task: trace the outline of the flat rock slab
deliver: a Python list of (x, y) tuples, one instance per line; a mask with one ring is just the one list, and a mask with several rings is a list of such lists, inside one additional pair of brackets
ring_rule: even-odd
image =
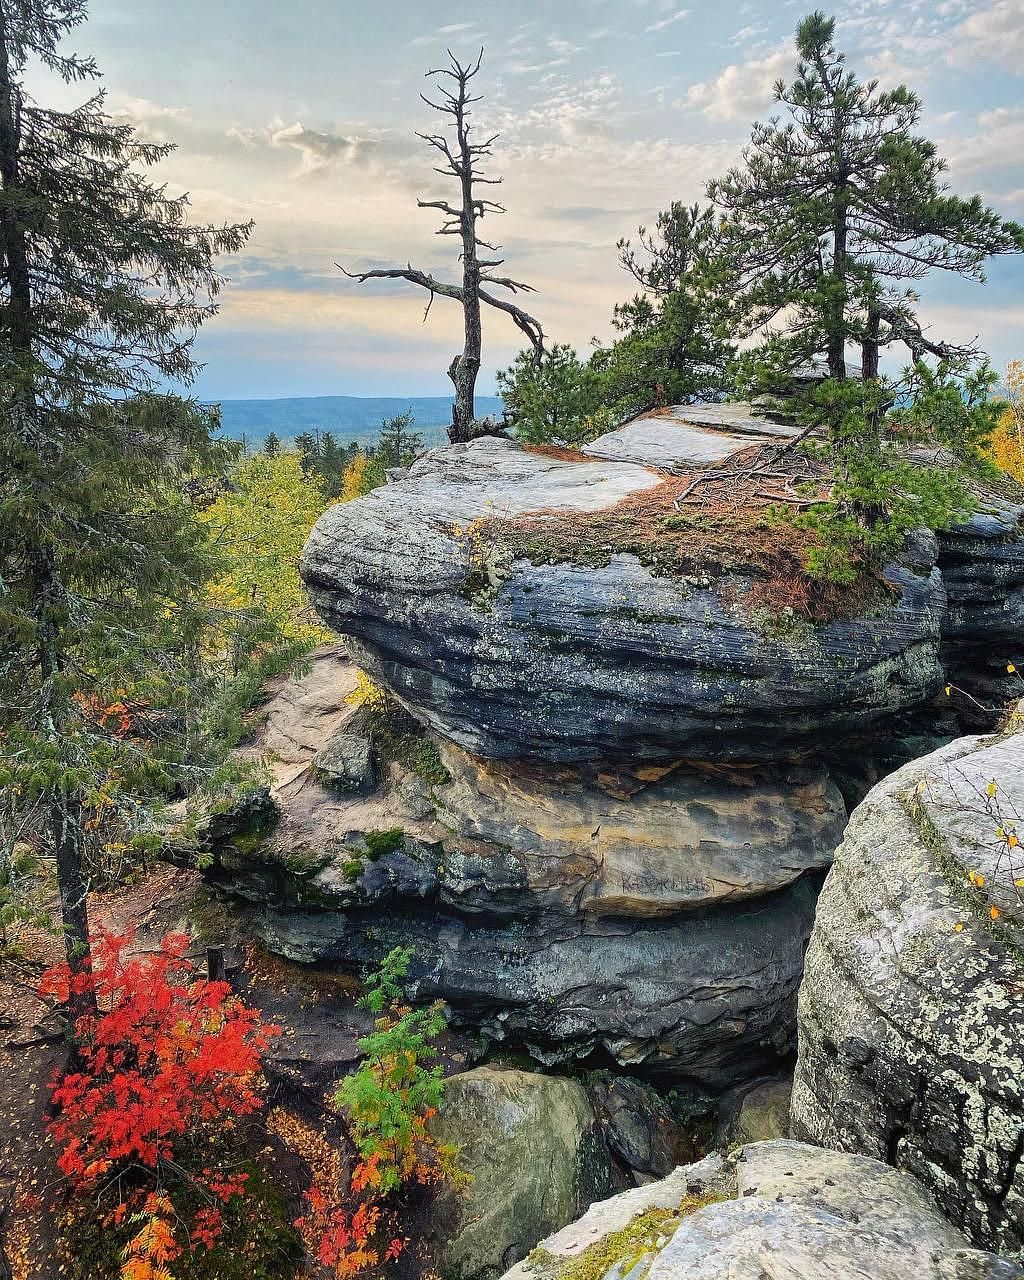
[(683, 471), (715, 464), (752, 445), (775, 439), (783, 441), (796, 435), (798, 429), (792, 425), (776, 423), (752, 416), (746, 404), (723, 404), (719, 405), (676, 406), (639, 417), (583, 447), (582, 453), (592, 457), (641, 464), (672, 471)]

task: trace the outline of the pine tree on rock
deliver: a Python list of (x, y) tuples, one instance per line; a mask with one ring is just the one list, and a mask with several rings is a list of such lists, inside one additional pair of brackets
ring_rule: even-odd
[(461, 240), (462, 284), (446, 283), (411, 265), (352, 273), (342, 268), (346, 275), (361, 282), (372, 279), (404, 279), (430, 292), (424, 320), (437, 294), (460, 302), (464, 317), (464, 348), (449, 366), (448, 375), (456, 389), (449, 437), (454, 442), (470, 440), (479, 431), (475, 425), (475, 388), (481, 365), (482, 341), (482, 304), (507, 313), (526, 336), (538, 358), (543, 353), (544, 337), (540, 323), (516, 304), (491, 292), (491, 288), (505, 289), (512, 294), (534, 291), (531, 286), (511, 278), (494, 274), (505, 260), (499, 257), (480, 257), (481, 250), (497, 255), (501, 247), (480, 237), (478, 225), (487, 215), (507, 212), (501, 204), (478, 196), (476, 187), (498, 185), (503, 180), (482, 173), (480, 165), (491, 153), (496, 134), (479, 143), (472, 140), (471, 107), (482, 99), (470, 92), (470, 83), (480, 70), (483, 50), (474, 64), (464, 65), (449, 51), (450, 66), (426, 73), (437, 80), (440, 102), (421, 95), (429, 107), (450, 118), (454, 140), (442, 134), (417, 134), (441, 155), (443, 164), (434, 171), (457, 180), (461, 194), (458, 205), (443, 199), (417, 201), (418, 207), (440, 210), (445, 219), (437, 234), (458, 236)]
[(66, 946), (72, 965), (87, 965), (87, 883), (82, 859), (85, 812), (97, 799), (98, 757), (108, 751), (92, 699), (83, 696), (79, 658), (85, 639), (102, 637), (106, 647), (134, 643), (145, 616), (167, 607), (168, 593), (181, 574), (185, 532), (155, 495), (177, 480), (183, 455), (209, 447), (210, 417), (188, 402), (155, 394), (168, 380), (187, 384), (196, 372), (189, 348), (199, 326), (212, 314), (222, 280), (215, 267), (217, 255), (241, 248), (249, 227), (190, 225), (186, 201), (151, 183), (143, 172), (172, 148), (139, 140), (132, 126), (110, 120), (100, 93), (68, 112), (35, 103), (24, 85), (26, 67), (36, 60), (70, 84), (96, 79), (95, 63), (61, 51), (62, 40), (86, 17), (84, 0), (0, 0), (0, 574), (4, 588), (0, 601), (0, 695), (3, 768), (46, 809), (57, 866)]
[(773, 344), (772, 352), (791, 368), (823, 355), (831, 378), (846, 378), (848, 346), (861, 346), (863, 379), (877, 377), (880, 351), (895, 343), (907, 348), (914, 360), (930, 355), (945, 361), (970, 359), (976, 351), (928, 335), (917, 318), (914, 284), (936, 269), (983, 282), (985, 262), (990, 256), (1024, 250), (1024, 228), (997, 215), (977, 197), (952, 196), (941, 178), (946, 168), (933, 143), (916, 133), (922, 110), (920, 99), (905, 86), (881, 91), (876, 80), (860, 83), (833, 42), (835, 21), (816, 11), (800, 23), (795, 39), (799, 60), (793, 84), (777, 83), (774, 96), (790, 119), (756, 124), (742, 164), (709, 186), (709, 196), (724, 211), (721, 234), (736, 293), (736, 315), (747, 335), (780, 320), (785, 334)]

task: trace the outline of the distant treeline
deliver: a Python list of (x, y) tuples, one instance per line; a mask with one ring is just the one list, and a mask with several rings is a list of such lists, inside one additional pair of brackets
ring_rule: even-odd
[[(442, 443), (451, 419), (452, 397), (370, 397), (328, 396), (253, 400), (225, 400), (220, 403), (221, 433), (228, 438), (246, 441), (250, 449), (256, 449), (271, 432), (282, 442), (291, 442), (304, 433), (330, 433), (339, 444), (347, 445), (357, 441), (371, 441), (376, 437), (381, 421), (408, 414), (415, 419), (426, 444)], [(479, 415), (502, 417), (503, 403), (498, 396), (479, 396), (477, 400)]]

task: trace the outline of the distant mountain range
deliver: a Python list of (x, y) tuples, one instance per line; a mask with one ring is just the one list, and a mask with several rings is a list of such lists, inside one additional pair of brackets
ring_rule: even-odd
[[(222, 429), (225, 436), (254, 443), (273, 431), (284, 443), (307, 431), (332, 432), (340, 444), (355, 441), (371, 442), (376, 436), (382, 419), (411, 412), (415, 419), (415, 429), (422, 434), (426, 443), (435, 443), (442, 439), (451, 418), (452, 397), (373, 397), (325, 396), (221, 401)], [(502, 417), (502, 400), (495, 396), (476, 396), (477, 415)]]

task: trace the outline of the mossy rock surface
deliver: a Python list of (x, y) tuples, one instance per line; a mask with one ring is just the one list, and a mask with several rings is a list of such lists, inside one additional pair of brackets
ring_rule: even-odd
[(677, 1169), (665, 1179), (592, 1205), (583, 1217), (540, 1243), (525, 1260), (506, 1272), (504, 1280), (753, 1280), (775, 1277), (798, 1280), (1020, 1280), (1024, 1273), (1015, 1263), (970, 1248), (964, 1236), (945, 1220), (920, 1182), (875, 1160), (783, 1140), (748, 1144), (723, 1161), (720, 1155)]

